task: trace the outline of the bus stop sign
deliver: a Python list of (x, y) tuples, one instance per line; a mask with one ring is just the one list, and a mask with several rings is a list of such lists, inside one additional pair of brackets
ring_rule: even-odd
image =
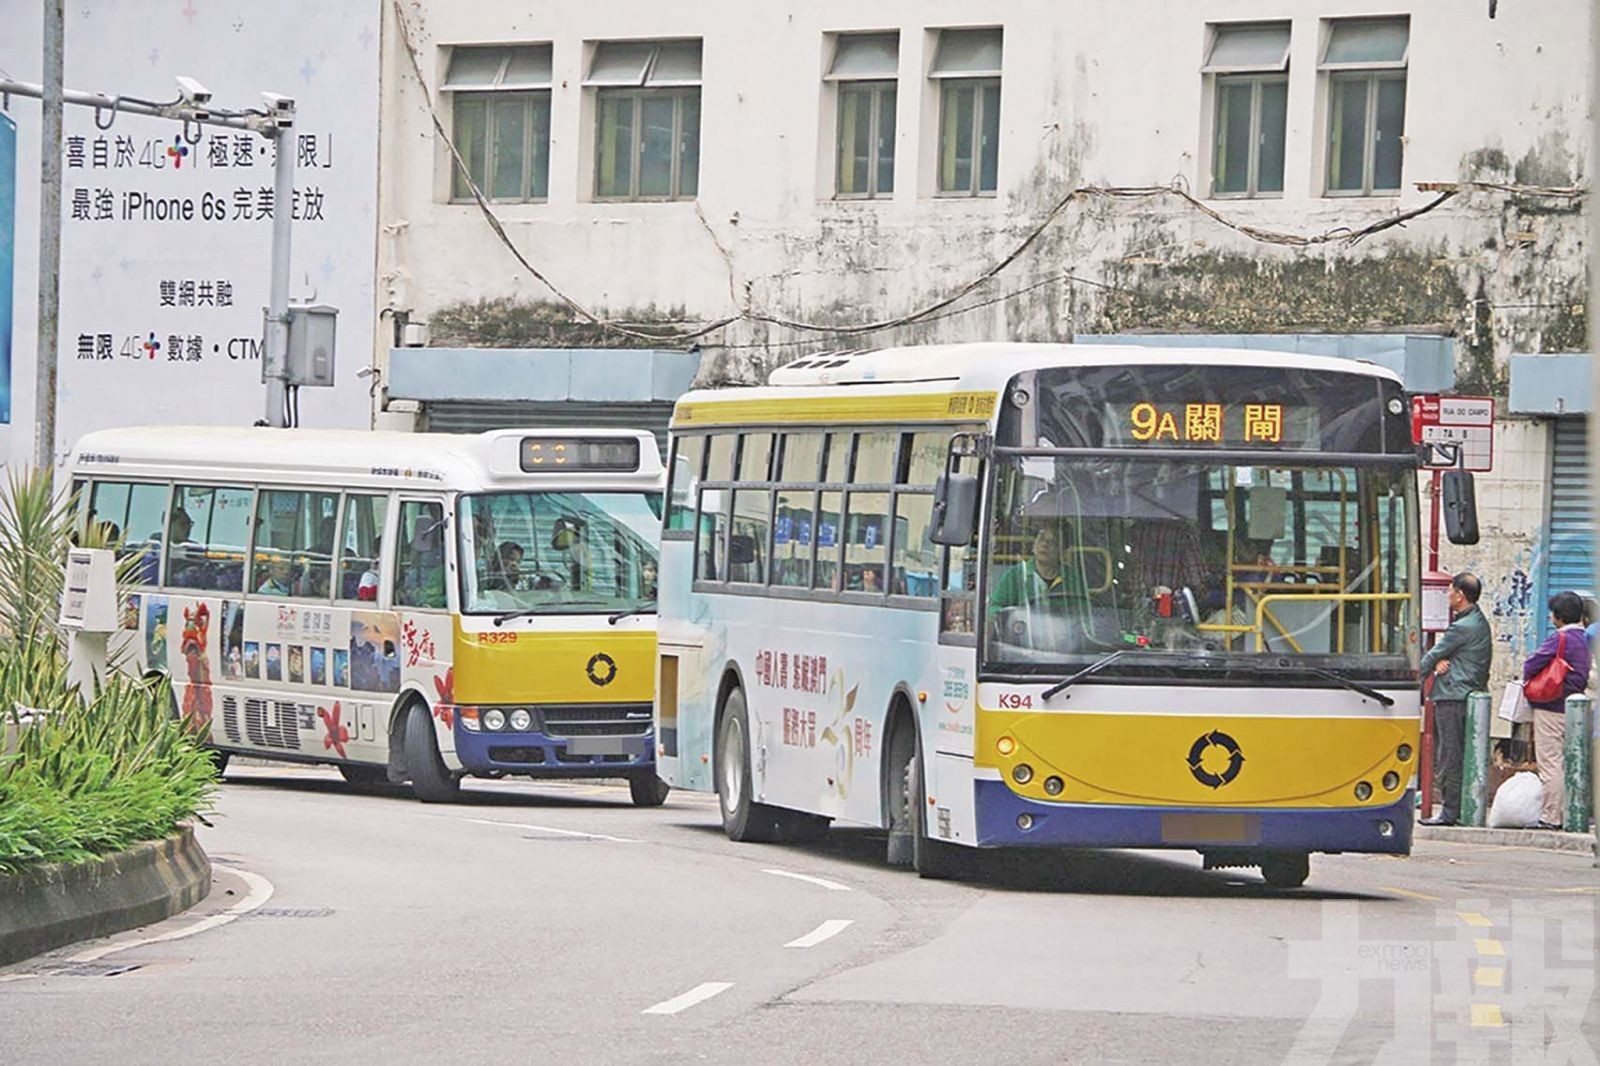
[(1476, 472), (1487, 472), (1493, 468), (1493, 441), (1494, 399), (1489, 397), (1464, 397), (1423, 394), (1412, 397), (1412, 430), (1414, 443), (1429, 446), (1424, 465), (1430, 468), (1458, 469)]

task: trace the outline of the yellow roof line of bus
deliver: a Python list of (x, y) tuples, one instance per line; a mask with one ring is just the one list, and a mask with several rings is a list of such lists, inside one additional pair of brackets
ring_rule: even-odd
[(919, 393), (873, 396), (793, 396), (746, 399), (679, 401), (671, 423), (675, 428), (735, 424), (823, 424), (850, 422), (926, 422), (987, 420), (993, 416), (998, 394), (992, 390), (942, 393)]

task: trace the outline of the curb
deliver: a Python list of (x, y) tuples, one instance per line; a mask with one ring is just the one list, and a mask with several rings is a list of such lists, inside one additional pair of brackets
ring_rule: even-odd
[(1418, 824), (1415, 828), (1415, 839), (1453, 843), (1532, 848), (1541, 850), (1592, 855), (1596, 852), (1596, 839), (1592, 833), (1574, 833), (1532, 829), (1498, 829), (1456, 826), (1425, 826)]
[(192, 826), (183, 825), (165, 839), (140, 844), (129, 850), (79, 863), (58, 863), (29, 868), (15, 875), (0, 875), (0, 965), (10, 964), (63, 945), (161, 921), (195, 905), (210, 893), (212, 864), (195, 839)]

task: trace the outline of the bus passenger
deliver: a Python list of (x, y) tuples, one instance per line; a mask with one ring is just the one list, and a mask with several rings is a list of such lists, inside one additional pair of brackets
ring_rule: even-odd
[(261, 578), (256, 589), (258, 594), (272, 596), (289, 596), (294, 594), (293, 583), (293, 569), (289, 559), (282, 555), (275, 555), (270, 558), (266, 572)]

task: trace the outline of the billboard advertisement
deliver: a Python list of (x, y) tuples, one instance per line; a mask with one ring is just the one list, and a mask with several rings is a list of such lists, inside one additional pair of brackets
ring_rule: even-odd
[[(330, 4), (317, 0), (209, 0), (190, 4), (98, 3), (70, 11), (65, 34), (67, 88), (163, 102), (177, 98), (176, 76), (195, 79), (211, 92), (213, 109), (261, 108), (266, 91), (294, 98), (297, 127), (280, 146), (295, 157), (292, 201), (276, 204), (272, 186), (277, 144), (249, 131), (197, 125), (82, 106), (68, 106), (60, 151), (63, 171), (59, 349), (58, 456), (87, 430), (142, 424), (250, 425), (266, 413), (261, 371), (264, 308), (269, 296), (273, 218), (285, 211), (293, 217), (290, 299), (339, 308), (335, 387), (303, 390), (300, 423), (309, 426), (367, 426), (371, 417), (368, 383), (357, 376), (373, 352), (380, 9), (378, 1)], [(23, 81), (38, 81), (40, 17), (38, 3), (0, 0), (0, 24), (27, 30), (0, 39), (0, 66)], [(41, 116), (38, 101), (13, 99), (23, 174), (37, 171)], [(33, 378), (34, 310), (19, 305), (16, 347), (20, 388)], [(23, 182), (19, 198), (19, 237), (37, 229), (37, 183)], [(19, 261), (19, 293), (32, 290), (36, 265)], [(31, 416), (31, 391), (20, 419)]]

